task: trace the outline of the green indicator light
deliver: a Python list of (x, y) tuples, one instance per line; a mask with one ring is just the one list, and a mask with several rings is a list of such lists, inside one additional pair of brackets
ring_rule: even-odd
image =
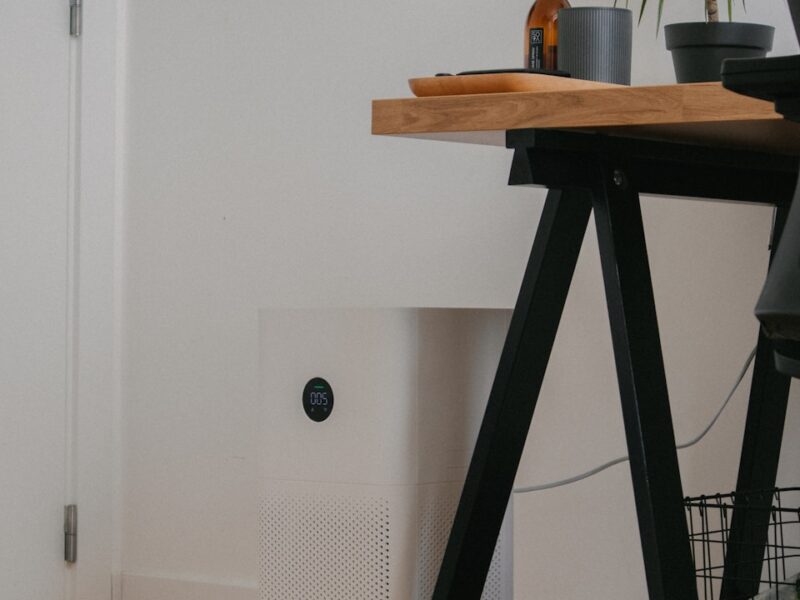
[(325, 386), (323, 385), (314, 385), (314, 388), (317, 389), (324, 390), (325, 388)]

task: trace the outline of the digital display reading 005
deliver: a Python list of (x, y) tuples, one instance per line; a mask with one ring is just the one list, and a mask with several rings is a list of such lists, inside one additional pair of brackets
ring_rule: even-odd
[(332, 388), (328, 382), (322, 378), (317, 377), (310, 380), (304, 387), (302, 398), (303, 407), (306, 414), (309, 418), (317, 422), (323, 421), (329, 417), (333, 409), (334, 399)]
[(314, 406), (327, 407), (329, 403), (328, 393), (324, 391), (311, 391), (309, 398), (309, 405)]

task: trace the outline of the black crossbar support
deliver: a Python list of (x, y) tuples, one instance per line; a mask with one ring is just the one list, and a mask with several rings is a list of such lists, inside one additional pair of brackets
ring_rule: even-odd
[(507, 146), (516, 150), (509, 181), (510, 185), (578, 186), (591, 187), (593, 175), (587, 167), (599, 156), (626, 156), (629, 184), (641, 193), (737, 201), (752, 203), (776, 204), (792, 197), (797, 180), (798, 157), (775, 155), (740, 149), (712, 149), (701, 146), (550, 130), (512, 130), (507, 133)]

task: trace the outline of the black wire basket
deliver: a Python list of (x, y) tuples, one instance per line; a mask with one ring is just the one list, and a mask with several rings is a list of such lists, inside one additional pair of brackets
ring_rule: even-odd
[[(800, 571), (800, 487), (741, 493), (734, 493), (688, 498), (684, 500), (698, 583), (698, 595), (703, 600), (719, 600), (724, 575), (726, 581), (726, 600), (747, 600), (754, 598), (766, 600), (800, 600), (800, 583), (797, 578)], [(753, 540), (732, 540), (730, 536), (734, 504), (740, 514), (750, 511), (750, 516), (768, 519), (768, 534), (763, 557), (756, 559), (752, 556)], [(755, 592), (742, 594), (740, 589), (748, 589)], [(746, 557), (737, 563), (733, 557)], [(725, 569), (726, 556), (729, 563)]]

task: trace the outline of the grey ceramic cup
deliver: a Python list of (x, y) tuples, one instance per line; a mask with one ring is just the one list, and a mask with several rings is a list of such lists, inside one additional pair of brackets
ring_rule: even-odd
[(573, 78), (629, 85), (631, 76), (632, 31), (633, 23), (632, 12), (628, 9), (605, 7), (574, 7), (560, 10), (558, 14), (558, 46), (557, 69), (569, 72)]

